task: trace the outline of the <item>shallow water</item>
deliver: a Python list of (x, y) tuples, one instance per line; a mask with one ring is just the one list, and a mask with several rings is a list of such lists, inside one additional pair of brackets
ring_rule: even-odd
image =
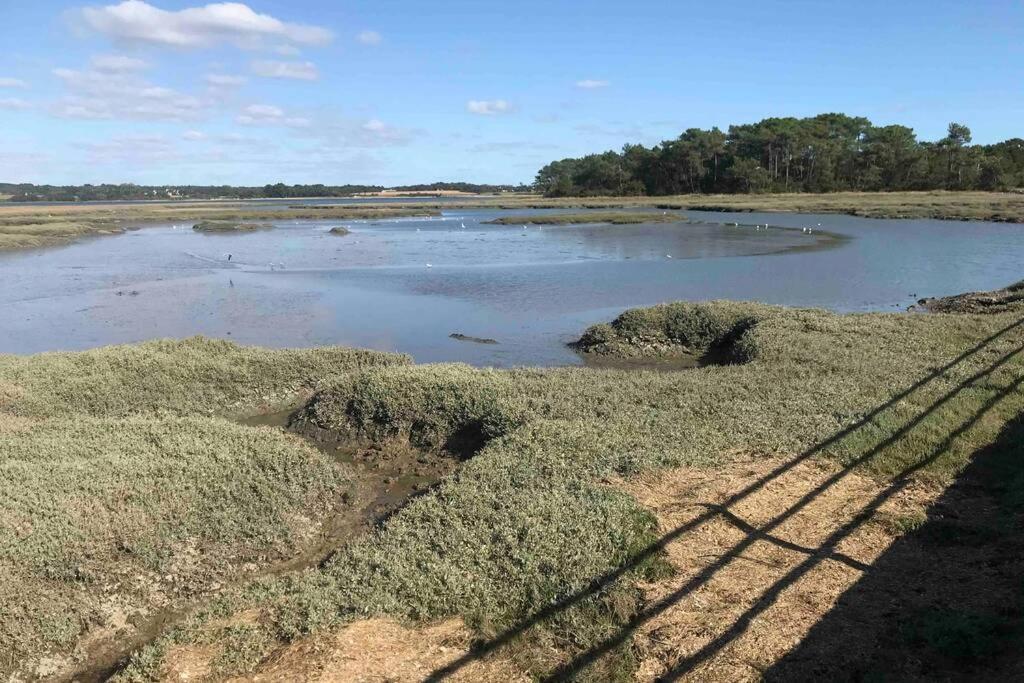
[[(188, 225), (153, 225), (118, 236), (93, 238), (60, 248), (0, 254), (0, 352), (29, 353), (198, 334), (269, 346), (349, 345), (410, 353), (418, 362), (455, 361), (494, 366), (579, 364), (579, 359), (565, 345), (591, 323), (610, 319), (624, 308), (674, 300), (741, 299), (800, 306), (820, 306), (839, 311), (901, 310), (919, 298), (997, 287), (1022, 278), (1019, 267), (1024, 257), (1024, 227), (1008, 224), (914, 220), (877, 220), (831, 215), (686, 212), (692, 223), (531, 227), (485, 225), (481, 222), (510, 212), (451, 209), (443, 217), (370, 221), (281, 221), (274, 230), (241, 234), (198, 234)], [(450, 333), (496, 339), (499, 344), (481, 344), (449, 338)], [(326, 232), (335, 225), (346, 225), (352, 233), (341, 238)], [(731, 222), (771, 224), (770, 230), (731, 226)], [(831, 240), (823, 232), (846, 236), (848, 240)]]

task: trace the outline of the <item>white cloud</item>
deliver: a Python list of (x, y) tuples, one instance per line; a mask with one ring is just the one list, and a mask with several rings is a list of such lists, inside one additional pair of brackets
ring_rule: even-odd
[(183, 132), (181, 136), (184, 139), (190, 141), (197, 141), (204, 140), (206, 137), (205, 133), (197, 130), (188, 130)]
[(291, 62), (268, 60), (260, 60), (252, 63), (252, 69), (255, 74), (262, 77), (283, 79), (316, 80), (319, 76), (317, 68), (312, 62)]
[(248, 80), (246, 77), (238, 75), (220, 74), (205, 74), (204, 79), (209, 85), (221, 87), (236, 87), (245, 84)]
[(222, 44), (230, 44), (246, 49), (258, 48), (268, 40), (314, 45), (325, 44), (333, 38), (331, 32), (325, 28), (284, 22), (269, 15), (257, 13), (245, 4), (234, 2), (215, 3), (173, 11), (162, 10), (140, 0), (126, 0), (119, 4), (100, 7), (87, 7), (73, 15), (81, 25), (116, 41), (131, 43), (145, 43), (184, 48), (207, 47)]
[(334, 150), (340, 153), (353, 148), (372, 148), (395, 147), (408, 145), (417, 137), (425, 134), (423, 130), (399, 127), (375, 118), (367, 119), (351, 119), (328, 117), (318, 119), (298, 135), (307, 138), (317, 139), (317, 149)]
[(278, 54), (284, 56), (289, 56), (293, 57), (302, 54), (299, 49), (292, 45), (282, 44), (284, 45), (279, 45), (273, 48), (273, 51)]
[(575, 87), (583, 89), (598, 89), (607, 87), (611, 84), (608, 80), (585, 79), (576, 82)]
[(243, 125), (262, 126), (283, 126), (295, 128), (304, 128), (310, 126), (310, 119), (301, 117), (288, 116), (284, 110), (276, 106), (260, 104), (248, 105), (236, 118), (236, 122)]
[(91, 164), (125, 164), (142, 166), (176, 160), (181, 157), (176, 147), (161, 135), (129, 135), (100, 142), (88, 142), (79, 144), (86, 152), (87, 162)]
[(468, 112), (480, 115), (493, 115), (505, 113), (511, 110), (511, 105), (507, 101), (500, 99), (495, 100), (472, 100), (468, 101), (466, 106)]
[(359, 43), (366, 45), (379, 45), (382, 41), (382, 37), (379, 32), (371, 30), (364, 30), (358, 34), (356, 38)]
[(210, 104), (198, 98), (172, 89), (152, 84), (135, 72), (103, 72), (95, 69), (81, 70), (59, 68), (53, 70), (54, 75), (63, 81), (69, 92), (53, 106), (53, 114), (64, 118), (81, 119), (118, 119), (184, 121), (200, 118), (207, 113)]
[(353, 146), (370, 147), (401, 145), (407, 143), (411, 138), (411, 131), (389, 125), (378, 119), (371, 119), (362, 124), (357, 132), (350, 134), (348, 142)]
[(0, 77), (0, 88), (26, 88), (28, 84), (24, 81), (16, 78)]
[(144, 61), (140, 59), (124, 55), (112, 54), (114, 55), (99, 55), (93, 56), (90, 60), (90, 64), (91, 68), (97, 71), (105, 73), (123, 73), (140, 71), (146, 69), (149, 65)]
[(0, 98), (0, 110), (8, 110), (19, 111), (26, 110), (32, 107), (32, 104), (25, 100), (18, 98)]

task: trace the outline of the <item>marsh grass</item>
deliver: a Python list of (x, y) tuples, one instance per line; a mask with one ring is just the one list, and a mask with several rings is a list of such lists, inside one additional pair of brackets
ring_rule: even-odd
[(183, 340), (157, 340), (129, 346), (104, 347), (80, 353), (56, 352), (30, 356), (0, 355), (0, 416), (4, 413), (33, 417), (53, 417), (74, 413), (102, 417), (118, 417), (133, 414), (164, 411), (178, 415), (226, 414), (279, 403), (305, 390), (311, 390), (334, 376), (378, 364), (410, 364), (409, 356), (334, 347), (298, 350), (279, 350), (240, 346), (231, 342), (197, 337)]
[(839, 213), (871, 218), (929, 218), (949, 220), (980, 220), (1002, 222), (1024, 222), (1024, 193), (928, 191), (924, 192), (842, 192), (818, 194), (803, 193), (703, 195), (689, 195), (654, 197), (521, 198), (455, 202), (437, 207), (462, 208), (491, 207), (513, 210), (527, 208), (547, 209), (558, 208), (614, 209), (651, 208), (666, 210), (703, 210), (707, 211)]
[(138, 613), (203, 592), (212, 582), (229, 577), (246, 563), (285, 557), (300, 548), (348, 485), (346, 475), (326, 458), (297, 439), (270, 429), (249, 429), (219, 419), (134, 417), (118, 420), (87, 418), (45, 420), (24, 433), (0, 433), (0, 570), (5, 578), (0, 587), (0, 638), (7, 656), (35, 656), (52, 646), (69, 645), (92, 624), (104, 623), (104, 612), (116, 603)]
[(240, 426), (218, 417), (275, 405), (315, 389), (321, 381), (376, 364), (409, 363), (408, 357), (338, 348), (293, 351), (246, 348), (227, 342), (195, 338), (71, 353), (51, 353), (26, 357), (0, 354), (0, 575), (0, 671), (12, 676), (18, 664), (35, 662), (47, 652), (73, 653), (83, 635), (122, 614), (141, 619), (155, 610), (170, 608), (218, 584), (295, 553), (316, 534), (329, 510), (339, 505), (350, 482), (345, 470), (297, 438), (273, 429)]
[(222, 231), (237, 230), (239, 225), (252, 225), (254, 221), (309, 219), (383, 219), (387, 218), (438, 215), (439, 211), (426, 207), (369, 207), (356, 205), (324, 207), (254, 208), (248, 205), (209, 203), (149, 205), (79, 205), (71, 204), (42, 207), (15, 205), (0, 207), (0, 250), (54, 246), (66, 243), (85, 236), (123, 233), (127, 229), (151, 223), (170, 222), (205, 225), (200, 231)]
[(263, 223), (239, 223), (231, 221), (221, 220), (219, 221), (202, 221), (193, 225), (192, 230), (199, 232), (247, 232), (272, 229), (274, 225)]
[[(455, 438), (476, 448), (459, 472), (394, 515), (372, 534), (342, 549), (319, 570), (258, 583), (228, 593), (139, 653), (121, 676), (128, 681), (159, 675), (162, 655), (173, 643), (197, 642), (210, 620), (245, 610), (259, 611), (263, 649), (366, 616), (387, 615), (416, 620), (461, 616), (484, 642), (496, 634), (516, 633), (505, 645), (529, 674), (541, 676), (614, 633), (636, 608), (634, 581), (658, 570), (653, 519), (632, 499), (606, 482), (669, 465), (713, 466), (735, 453), (787, 455), (809, 450), (884, 481), (912, 469), (918, 479), (948, 484), (979, 446), (991, 442), (1008, 417), (1024, 409), (1022, 393), (1004, 391), (1024, 369), (1021, 327), (1013, 316), (836, 315), (824, 312), (716, 302), (632, 310), (610, 329), (623, 340), (659, 338), (707, 349), (741, 328), (745, 362), (674, 373), (591, 371), (584, 369), (480, 370), (458, 365), (369, 367), (320, 390), (295, 423), (368, 438), (407, 438), (423, 446), (440, 447)], [(608, 652), (580, 675), (597, 680), (629, 676), (629, 645)], [(990, 412), (954, 439), (949, 430), (982, 407)], [(631, 568), (617, 581), (595, 587), (594, 580), (628, 564)], [(571, 595), (583, 596), (534, 621), (533, 616)], [(843, 436), (843, 432), (868, 414), (871, 418)]]

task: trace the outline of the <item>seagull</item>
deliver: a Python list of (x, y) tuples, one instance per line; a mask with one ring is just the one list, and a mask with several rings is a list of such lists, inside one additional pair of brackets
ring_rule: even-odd
[(668, 259), (672, 259), (672, 256), (670, 254), (666, 254), (666, 258)]
[(427, 268), (432, 268), (432, 264), (428, 263), (425, 264)]

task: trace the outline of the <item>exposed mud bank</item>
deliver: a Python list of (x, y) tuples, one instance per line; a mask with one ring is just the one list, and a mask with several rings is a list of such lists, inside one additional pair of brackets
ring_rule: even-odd
[(1024, 309), (1024, 280), (1018, 282), (1001, 289), (984, 292), (972, 292), (946, 297), (920, 299), (917, 303), (909, 308), (910, 311), (921, 311), (933, 313), (988, 314), (1002, 313)]

